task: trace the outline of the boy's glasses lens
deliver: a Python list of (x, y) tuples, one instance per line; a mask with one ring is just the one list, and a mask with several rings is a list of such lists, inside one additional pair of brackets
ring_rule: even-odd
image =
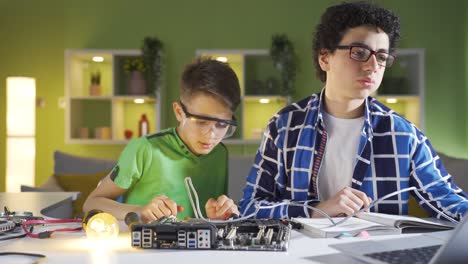
[(233, 135), (236, 129), (236, 126), (225, 122), (204, 119), (199, 117), (195, 117), (191, 116), (193, 117), (188, 117), (187, 119), (192, 127), (196, 128), (204, 134), (211, 133), (211, 131), (213, 131), (217, 138), (227, 138)]
[(339, 49), (344, 50), (349, 49), (349, 57), (355, 61), (366, 62), (370, 59), (371, 56), (375, 54), (376, 59), (378, 64), (379, 65), (383, 67), (391, 67), (393, 63), (395, 60), (395, 56), (392, 55), (385, 52), (382, 52), (374, 51), (366, 47), (360, 46), (347, 45), (345, 46), (338, 46), (337, 49)]
[(224, 120), (211, 117), (196, 115), (192, 114), (188, 112), (185, 106), (182, 102), (179, 102), (185, 115), (187, 119), (193, 127), (195, 127), (205, 134), (213, 130), (217, 137), (227, 138), (233, 135), (235, 131), (237, 126), (235, 118), (231, 120)]

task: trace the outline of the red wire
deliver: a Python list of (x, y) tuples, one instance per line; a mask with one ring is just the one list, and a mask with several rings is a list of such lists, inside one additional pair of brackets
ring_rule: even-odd
[[(82, 230), (82, 226), (74, 228), (61, 228), (53, 230), (49, 230), (41, 232), (37, 234), (33, 233), (28, 230), (28, 226), (30, 225), (45, 224), (45, 225), (50, 224), (56, 224), (77, 223), (82, 223), (82, 219), (56, 219), (54, 220), (28, 220), (21, 223), (22, 227), (25, 232), (29, 237), (36, 238), (41, 238), (50, 237), (51, 234), (55, 232), (75, 231)], [(41, 234), (45, 234), (42, 237)]]

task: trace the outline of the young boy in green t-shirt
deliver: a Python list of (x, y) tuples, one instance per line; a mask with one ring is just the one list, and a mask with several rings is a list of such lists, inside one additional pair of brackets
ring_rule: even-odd
[[(165, 129), (157, 133), (141, 137), (130, 141), (123, 151), (114, 169), (88, 197), (82, 209), (86, 212), (96, 208), (109, 213), (122, 220), (128, 212), (136, 212), (142, 222), (150, 222), (165, 216), (176, 215), (180, 219), (194, 216), (184, 184), (185, 177), (190, 176), (200, 198), (200, 202), (205, 205), (205, 213), (209, 219), (226, 219), (233, 214), (239, 215), (237, 207), (225, 194), (227, 190), (228, 152), (221, 140), (232, 135), (237, 127), (233, 114), (240, 101), (240, 89), (238, 80), (234, 72), (227, 64), (211, 59), (198, 59), (185, 67), (180, 84), (180, 100), (173, 103), (173, 109), (179, 124), (176, 128)], [(120, 203), (115, 200), (123, 195), (125, 203)]]

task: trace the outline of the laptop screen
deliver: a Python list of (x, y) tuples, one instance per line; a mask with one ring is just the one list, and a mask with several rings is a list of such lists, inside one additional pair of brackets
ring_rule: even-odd
[(433, 263), (468, 263), (468, 215), (465, 215), (461, 222), (457, 226), (452, 236), (448, 241), (437, 253), (432, 262)]

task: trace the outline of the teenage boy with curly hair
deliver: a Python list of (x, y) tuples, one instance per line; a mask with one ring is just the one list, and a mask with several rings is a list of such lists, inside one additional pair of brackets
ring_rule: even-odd
[[(467, 195), (454, 184), (452, 176), (448, 173), (425, 135), (414, 125), (371, 96), (379, 87), (387, 67), (391, 67), (395, 59), (394, 52), (400, 36), (400, 19), (389, 10), (367, 2), (350, 2), (329, 7), (322, 16), (315, 33), (313, 43), (314, 61), (318, 78), (325, 84), (322, 91), (284, 108), (270, 119), (245, 186), (243, 198), (239, 203), (241, 214), (248, 215), (256, 211), (257, 206), (272, 206), (257, 211), (256, 218), (322, 217), (317, 212), (309, 210), (305, 205), (314, 206), (330, 216), (352, 215), (375, 200), (393, 192), (415, 186), (423, 197), (438, 209), (451, 217), (460, 219), (468, 210)], [(405, 192), (389, 198), (370, 209), (376, 212), (404, 215), (408, 213), (409, 192)], [(423, 208), (436, 217), (441, 216), (431, 209), (416, 196)]]

